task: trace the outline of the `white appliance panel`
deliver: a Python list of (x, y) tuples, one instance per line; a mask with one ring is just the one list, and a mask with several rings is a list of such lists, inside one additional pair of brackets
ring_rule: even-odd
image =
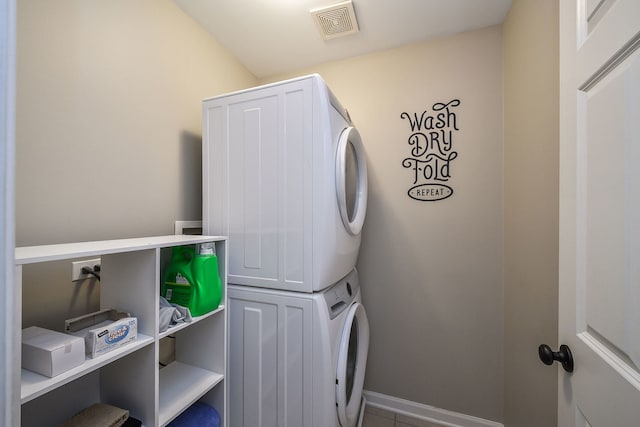
[[(355, 271), (325, 292), (308, 294), (233, 285), (229, 285), (229, 423), (235, 427), (253, 427), (260, 424), (264, 427), (289, 426), (312, 427), (354, 427), (357, 421), (367, 357), (369, 332), (365, 313), (361, 301), (357, 272)], [(351, 392), (340, 392), (346, 382), (352, 382)], [(358, 352), (349, 351), (349, 344), (358, 343)], [(342, 415), (345, 425), (340, 425), (339, 408), (348, 415)], [(357, 333), (357, 339), (350, 339), (350, 332)], [(354, 321), (358, 324), (358, 328), (351, 328)]]
[[(234, 185), (228, 195), (229, 225), (229, 238), (234, 240), (234, 250), (229, 259), (230, 267), (235, 273), (250, 277), (259, 271), (264, 279), (277, 280), (278, 270), (276, 251), (278, 237), (268, 226), (277, 221), (278, 207), (277, 199), (278, 187), (277, 176), (270, 171), (278, 169), (277, 144), (278, 139), (277, 114), (278, 97), (272, 96), (259, 99), (235, 103), (229, 106), (228, 113), (229, 126), (228, 137), (230, 142), (228, 146), (230, 162), (228, 172), (228, 180)], [(241, 164), (235, 159), (243, 159)]]
[(229, 326), (233, 325), (229, 338), (229, 425), (240, 427), (269, 426), (289, 426), (312, 427), (312, 407), (313, 401), (312, 378), (313, 355), (310, 343), (313, 335), (312, 322), (312, 303), (311, 299), (260, 292), (259, 288), (237, 287), (229, 293)]
[(229, 236), (229, 283), (298, 292), (312, 292), (324, 289), (349, 273), (355, 266), (360, 244), (360, 233), (348, 232), (341, 218), (336, 189), (336, 155), (339, 138), (343, 130), (351, 125), (346, 113), (317, 74), (204, 100), (203, 108), (203, 232)]

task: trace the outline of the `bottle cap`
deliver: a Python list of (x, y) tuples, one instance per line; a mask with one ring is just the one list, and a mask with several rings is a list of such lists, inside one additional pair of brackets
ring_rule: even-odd
[(215, 243), (213, 242), (207, 242), (198, 245), (197, 252), (200, 255), (214, 255), (216, 254), (215, 249)]

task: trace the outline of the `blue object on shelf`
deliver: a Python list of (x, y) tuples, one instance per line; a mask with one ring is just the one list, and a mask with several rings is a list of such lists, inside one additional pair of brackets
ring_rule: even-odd
[(196, 402), (188, 408), (170, 423), (166, 427), (220, 427), (220, 416), (214, 408), (201, 402)]

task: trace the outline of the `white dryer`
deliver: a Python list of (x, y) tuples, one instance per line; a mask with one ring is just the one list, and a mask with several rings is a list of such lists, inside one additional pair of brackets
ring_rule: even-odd
[(228, 235), (229, 259), (228, 283), (299, 292), (317, 292), (338, 281), (355, 268), (367, 206), (367, 172), (365, 156), (360, 136), (345, 110), (320, 77), (316, 74), (206, 99), (203, 103), (203, 233), (213, 235)]
[(355, 427), (361, 419), (364, 403), (362, 395), (369, 343), (369, 326), (365, 310), (361, 303), (358, 277), (355, 268), (350, 274), (323, 292), (310, 294), (279, 291), (232, 285), (228, 286), (229, 298), (229, 354), (230, 360), (228, 377), (229, 426), (238, 427), (253, 427), (259, 425), (266, 427), (288, 426), (307, 427)]

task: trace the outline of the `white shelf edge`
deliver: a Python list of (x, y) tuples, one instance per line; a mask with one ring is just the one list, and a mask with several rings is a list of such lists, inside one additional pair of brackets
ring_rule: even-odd
[(154, 338), (143, 334), (138, 334), (136, 341), (128, 344), (92, 359), (87, 356), (83, 364), (70, 370), (51, 378), (39, 374), (25, 369), (21, 369), (21, 404), (24, 404), (72, 381), (96, 370), (112, 362), (136, 351), (150, 344), (154, 343)]
[(170, 422), (187, 408), (194, 403), (207, 392), (212, 389), (224, 379), (224, 375), (176, 361), (159, 371), (159, 410), (158, 417), (160, 426), (164, 426)]
[(158, 338), (161, 339), (165, 337), (173, 334), (179, 331), (195, 324), (210, 317), (222, 312), (225, 308), (222, 303), (217, 309), (203, 315), (195, 317), (193, 317), (191, 322), (180, 323), (168, 328), (167, 330), (160, 333), (159, 334)]
[(161, 236), (101, 241), (70, 243), (36, 246), (22, 247), (15, 248), (15, 264), (19, 265), (42, 262), (119, 253), (184, 245), (215, 241), (223, 241), (228, 238), (223, 236), (177, 235)]

